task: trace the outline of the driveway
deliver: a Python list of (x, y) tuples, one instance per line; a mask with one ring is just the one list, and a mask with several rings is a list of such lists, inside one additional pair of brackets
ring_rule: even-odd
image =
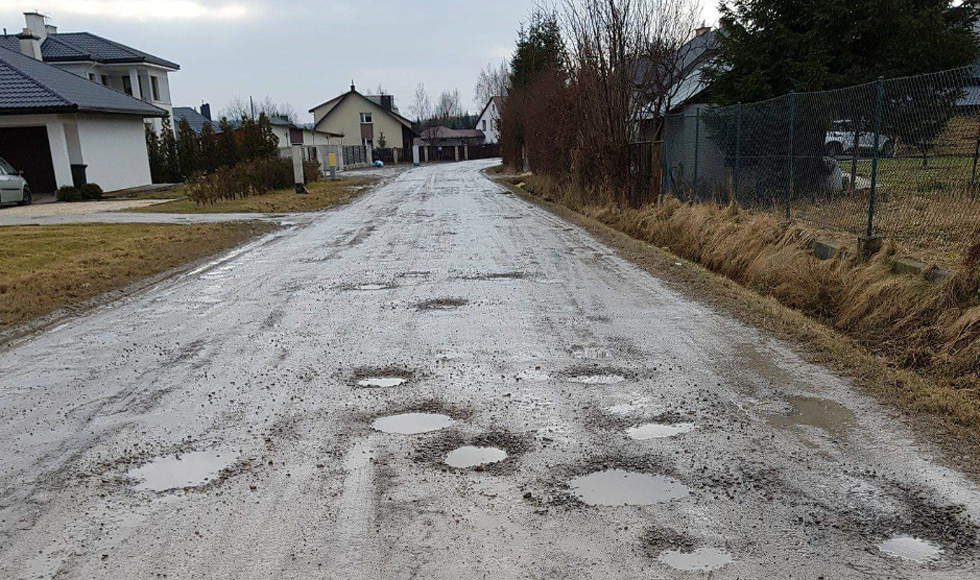
[(489, 161), (419, 167), (346, 206), (146, 292), (71, 321), (0, 355), (0, 577), (77, 579), (190, 578), (256, 579), (685, 578), (770, 578), (977, 578), (976, 529), (980, 495), (972, 480), (949, 468), (894, 415), (828, 369), (805, 362), (791, 347), (669, 288), (576, 227), (503, 191), (479, 174)]

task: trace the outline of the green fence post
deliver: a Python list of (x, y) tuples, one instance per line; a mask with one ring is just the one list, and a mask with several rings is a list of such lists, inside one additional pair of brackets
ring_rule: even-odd
[(742, 104), (738, 102), (736, 112), (736, 133), (735, 154), (733, 175), (732, 196), (734, 201), (738, 196), (740, 158), (742, 123)]
[(785, 216), (787, 219), (791, 218), (791, 202), (794, 186), (794, 150), (795, 116), (795, 100), (796, 94), (795, 91), (790, 93), (789, 114), (789, 130), (788, 153), (788, 179), (786, 193), (786, 199)]
[(666, 132), (667, 126), (667, 116), (665, 116), (661, 132), (661, 173), (660, 177), (661, 181), (660, 194), (658, 197), (658, 204), (662, 203), (666, 196), (667, 192), (666, 188), (667, 184), (667, 173), (668, 169), (667, 165), (668, 161), (667, 152), (667, 136)]
[(700, 113), (700, 106), (696, 110), (695, 144), (694, 157), (692, 192), (696, 194), (698, 185), (699, 161)]
[(884, 88), (883, 83), (883, 77), (879, 77), (876, 82), (876, 100), (874, 118), (874, 126), (873, 151), (868, 210), (868, 217), (866, 233), (866, 239), (870, 241), (873, 237), (873, 224), (875, 205), (880, 138), (881, 125), (882, 121), (883, 97)]

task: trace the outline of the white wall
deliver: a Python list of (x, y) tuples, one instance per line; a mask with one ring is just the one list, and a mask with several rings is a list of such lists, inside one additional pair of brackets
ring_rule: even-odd
[(77, 125), (83, 161), (88, 166), (86, 175), (89, 182), (99, 184), (106, 192), (151, 184), (151, 180), (143, 119), (132, 116), (100, 116), (78, 115)]
[[(485, 131), (485, 144), (496, 144), (499, 140), (499, 134), (500, 111), (497, 109), (495, 101), (491, 100), (490, 104), (486, 108), (477, 122), (476, 128)], [(484, 121), (486, 124), (487, 129), (484, 129)]]

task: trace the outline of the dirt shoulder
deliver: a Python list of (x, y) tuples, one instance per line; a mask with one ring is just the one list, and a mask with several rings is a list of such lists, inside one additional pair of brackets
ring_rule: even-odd
[[(203, 213), (287, 213), (320, 211), (347, 202), (379, 182), (379, 178), (374, 176), (363, 176), (308, 184), (309, 195), (298, 195), (291, 189), (279, 190), (266, 194), (240, 199), (224, 201), (211, 205), (199, 205), (187, 199), (182, 199), (167, 203), (140, 208), (133, 211), (148, 213), (198, 214)], [(186, 185), (177, 190), (186, 192)]]
[(61, 309), (76, 307), (106, 292), (123, 288), (136, 282), (236, 246), (273, 228), (272, 224), (236, 222), (219, 224), (173, 225), (129, 224), (87, 224), (44, 226), (0, 227), (0, 341), (3, 332)]
[(599, 221), (556, 203), (544, 200), (512, 185), (503, 179), (494, 179), (501, 185), (522, 198), (588, 231), (599, 240), (613, 248), (624, 258), (652, 274), (674, 289), (697, 298), (702, 302), (727, 313), (745, 323), (797, 345), (808, 360), (831, 368), (897, 410), (922, 434), (941, 445), (949, 465), (980, 478), (980, 433), (975, 424), (978, 404), (974, 397), (914, 372), (889, 366), (885, 360), (869, 352), (847, 336), (797, 311), (784, 306), (774, 298), (761, 295), (703, 267), (656, 246), (632, 237)]

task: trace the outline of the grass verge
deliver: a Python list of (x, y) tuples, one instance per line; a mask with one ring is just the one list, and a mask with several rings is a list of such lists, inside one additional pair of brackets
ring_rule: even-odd
[(0, 227), (0, 332), (63, 308), (79, 305), (108, 291), (119, 289), (146, 278), (238, 245), (250, 238), (270, 230), (270, 224), (241, 223), (189, 225), (105, 224)]
[(241, 199), (222, 201), (215, 204), (199, 205), (192, 201), (184, 199), (129, 211), (149, 213), (197, 214), (206, 213), (278, 213), (311, 212), (326, 209), (348, 201), (380, 180), (375, 177), (356, 177), (340, 179), (335, 181), (321, 181), (307, 185), (310, 194), (306, 195), (297, 195), (292, 189), (280, 190)]
[[(980, 363), (980, 277), (977, 257), (971, 254), (951, 280), (937, 286), (914, 276), (891, 274), (886, 260), (888, 251), (865, 265), (842, 258), (822, 263), (811, 256), (807, 246), (812, 240), (806, 230), (761, 216), (712, 206), (673, 203), (636, 210), (605, 206), (576, 206), (563, 201), (561, 191), (545, 190), (554, 184), (533, 177), (523, 178), (526, 188), (510, 190), (585, 228), (658, 277), (733, 314), (736, 318), (802, 344), (812, 361), (830, 366), (912, 417), (956, 456), (958, 465), (980, 474), (980, 459), (964, 450), (980, 450), (980, 397), (977, 392)], [(692, 268), (671, 268), (678, 255), (699, 265)]]

